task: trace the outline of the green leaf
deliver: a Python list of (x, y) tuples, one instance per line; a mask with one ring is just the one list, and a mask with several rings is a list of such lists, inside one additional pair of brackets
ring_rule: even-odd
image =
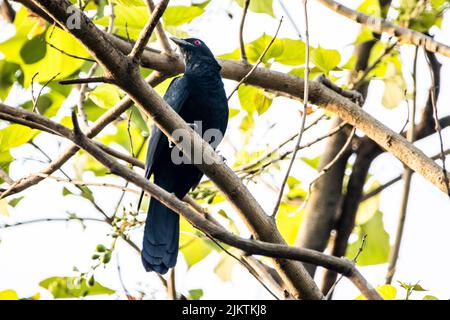
[[(394, 286), (386, 284), (384, 285), (382, 285), (374, 289), (382, 296), (382, 298), (385, 300), (395, 300), (397, 294), (397, 290)], [(366, 299), (363, 295), (359, 295), (356, 299), (357, 300), (366, 300)]]
[(189, 290), (189, 294), (188, 296), (189, 300), (199, 300), (203, 295), (203, 290), (201, 289), (191, 289), (193, 290)]
[(346, 257), (353, 260), (361, 246), (364, 235), (368, 235), (363, 248), (357, 260), (357, 265), (362, 266), (372, 265), (384, 263), (388, 261), (390, 248), (389, 241), (389, 234), (385, 231), (382, 219), (382, 215), (381, 211), (377, 211), (367, 222), (356, 227), (358, 238), (355, 242), (349, 244), (347, 248)]
[(19, 296), (18, 295), (14, 290), (10, 290), (10, 289), (8, 290), (0, 291), (0, 300), (19, 300)]
[(231, 279), (232, 272), (234, 267), (236, 264), (236, 260), (225, 253), (222, 253), (220, 259), (218, 263), (214, 269), (214, 271), (219, 278), (223, 281), (228, 283)]
[[(131, 154), (136, 154), (138, 150), (139, 146), (141, 146), (144, 141), (144, 137), (138, 127), (133, 125), (132, 124), (128, 125), (128, 121), (122, 121), (116, 125), (116, 133), (112, 134), (105, 135), (99, 139), (103, 143), (108, 145), (114, 143), (118, 144), (127, 150)], [(131, 135), (131, 141), (129, 140)], [(133, 147), (133, 150), (130, 148)]]
[(286, 196), (289, 200), (301, 199), (305, 199), (307, 194), (307, 192), (302, 188), (301, 187), (301, 182), (297, 179), (291, 176), (289, 176), (287, 182), (288, 188), (289, 186), (289, 191)]
[(371, 16), (381, 17), (381, 9), (380, 5), (379, 0), (364, 0), (361, 4), (357, 9), (357, 11), (359, 11)]
[(425, 295), (423, 298), (423, 300), (440, 300), (436, 297), (431, 295)]
[(242, 119), (239, 129), (246, 133), (250, 133), (253, 128), (254, 128), (255, 124), (254, 120), (252, 116), (247, 115)]
[[(3, 151), (5, 152), (0, 152), (0, 168), (6, 172), (7, 173), (9, 173), (9, 166), (10, 164), (14, 159), (11, 155), (9, 151)], [(0, 182), (3, 181), (0, 177)]]
[(320, 159), (320, 156), (317, 157), (313, 158), (311, 158), (301, 157), (302, 161), (304, 162), (317, 171), (318, 171)]
[(324, 73), (328, 74), (328, 72), (336, 68), (339, 63), (341, 58), (340, 53), (336, 50), (325, 49), (320, 47), (311, 50), (311, 59), (315, 66), (322, 70)]
[[(249, 8), (250, 11), (257, 13), (265, 13), (275, 18), (273, 10), (273, 0), (257, 0), (255, 1), (250, 1)], [(235, 0), (239, 5), (239, 6), (243, 7), (244, 5), (244, 0)]]
[(186, 220), (182, 217), (180, 220), (180, 250), (183, 254), (189, 268), (202, 260), (211, 253), (213, 247), (205, 240), (200, 237), (204, 236), (196, 229)]
[(93, 286), (88, 286), (86, 279), (82, 278), (80, 283), (78, 283), (79, 277), (50, 277), (40, 282), (39, 285), (44, 288), (48, 290), (56, 299), (61, 298), (76, 298), (94, 295), (109, 295), (115, 293), (115, 291), (109, 288), (105, 287), (98, 282), (95, 282)]
[(98, 106), (102, 108), (108, 109), (115, 105), (116, 103), (120, 101), (121, 97), (121, 93), (119, 89), (115, 86), (110, 84), (100, 84), (91, 92), (89, 93), (88, 97)]
[(238, 90), (238, 95), (242, 108), (246, 111), (249, 116), (253, 115), (254, 111), (257, 111), (259, 115), (263, 114), (269, 108), (272, 103), (272, 98), (266, 93), (262, 90), (256, 87), (252, 86), (245, 85), (241, 85)]
[(23, 196), (19, 196), (21, 197), (17, 197), (13, 199), (9, 200), (8, 205), (14, 208), (15, 207), (19, 204), (19, 202), (25, 197)]
[[(115, 6), (114, 14), (115, 12), (114, 29), (114, 33), (125, 38), (129, 37), (134, 40), (137, 39), (140, 33), (149, 17), (148, 10), (145, 6), (130, 6), (119, 4)], [(101, 18), (96, 20), (95, 19), (95, 23), (105, 27), (109, 25), (110, 18), (109, 16), (105, 16)], [(148, 41), (151, 42), (156, 39), (152, 33), (152, 38)]]
[[(273, 61), (286, 65), (292, 65), (292, 66), (304, 64), (305, 62), (306, 47), (303, 41), (286, 38), (275, 39), (261, 61), (266, 65)], [(264, 33), (262, 36), (249, 43), (245, 44), (245, 47), (248, 60), (251, 63), (256, 63), (262, 55), (269, 44), (272, 41), (273, 37)], [(234, 51), (220, 56), (221, 58), (225, 59), (240, 60), (240, 49), (236, 48)]]
[(6, 127), (0, 130), (0, 153), (2, 153), (16, 147), (18, 147), (26, 143), (35, 137), (39, 132), (38, 130), (35, 130), (28, 127), (17, 124), (11, 124)]
[[(5, 60), (20, 65), (24, 75), (24, 87), (28, 88), (33, 78), (35, 82), (44, 83), (55, 77), (55, 80), (66, 78), (71, 75), (81, 67), (85, 62), (84, 60), (71, 57), (66, 54), (84, 58), (90, 56), (86, 50), (73, 36), (59, 28), (48, 28), (46, 33), (30, 40), (28, 38), (28, 33), (32, 31), (36, 23), (36, 20), (28, 16), (26, 10), (22, 11), (23, 7), (18, 13), (18, 18), (15, 22), (16, 32), (15, 36), (0, 44), (0, 51), (5, 55)], [(47, 45), (45, 56), (34, 63), (35, 57), (30, 56), (30, 50), (21, 51), (24, 46), (30, 46), (30, 49), (36, 50), (38, 45), (38, 41), (45, 44), (43, 37), (45, 37), (45, 41), (55, 46), (58, 50)], [(61, 53), (62, 51), (68, 54)]]
[(180, 26), (189, 23), (196, 18), (205, 12), (205, 10), (199, 6), (169, 6), (165, 11), (162, 18), (164, 25), (171, 26)]
[(9, 216), (8, 203), (6, 199), (0, 199), (0, 215), (6, 216), (7, 217)]
[(39, 61), (45, 57), (46, 53), (47, 50), (46, 45), (39, 37), (36, 37), (26, 42), (25, 43), (20, 50), (20, 55), (23, 60), (25, 64), (33, 64)]
[(19, 69), (19, 66), (17, 64), (8, 62), (4, 60), (0, 60), (0, 99), (4, 101), (8, 95), (13, 85), (16, 80), (16, 73)]
[(119, 4), (119, 5), (128, 6), (144, 6), (146, 5), (144, 1), (142, 0), (113, 0), (113, 2)]
[(397, 281), (400, 285), (400, 286), (406, 290), (422, 292), (424, 291), (428, 291), (428, 290), (423, 288), (419, 283), (412, 284), (404, 283), (406, 282)]
[(304, 214), (303, 210), (301, 211), (298, 210), (298, 206), (290, 204), (286, 202), (281, 202), (278, 212), (276, 216), (276, 223), (279, 230), (285, 240), (289, 245), (293, 245), (297, 237)]
[[(39, 113), (49, 118), (54, 117), (57, 113), (66, 97), (57, 91), (53, 90), (49, 92), (41, 95), (37, 101), (36, 107)], [(33, 101), (29, 101), (20, 106), (23, 108), (31, 111), (33, 108)], [(37, 100), (37, 95), (36, 98)]]
[(375, 38), (371, 30), (365, 27), (364, 27), (358, 36), (354, 43), (354, 45), (358, 45), (363, 43), (369, 41), (373, 40)]
[(233, 108), (229, 108), (229, 118), (232, 118), (240, 113), (240, 110), (238, 109)]
[(401, 75), (396, 75), (392, 78), (388, 79), (384, 81), (384, 90), (383, 94), (382, 101), (383, 106), (390, 109), (395, 108), (405, 99), (406, 89), (406, 85)]

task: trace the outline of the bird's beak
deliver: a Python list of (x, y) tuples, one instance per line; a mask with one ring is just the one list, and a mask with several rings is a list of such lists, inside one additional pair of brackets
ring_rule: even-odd
[(193, 46), (193, 44), (189, 43), (189, 42), (182, 39), (181, 39), (174, 37), (170, 37), (171, 40), (180, 47), (182, 48), (185, 47)]

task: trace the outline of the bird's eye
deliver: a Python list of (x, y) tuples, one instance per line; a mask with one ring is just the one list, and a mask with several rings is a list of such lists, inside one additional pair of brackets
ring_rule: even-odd
[(194, 43), (195, 46), (201, 46), (201, 44), (202, 44), (200, 40), (195, 40)]

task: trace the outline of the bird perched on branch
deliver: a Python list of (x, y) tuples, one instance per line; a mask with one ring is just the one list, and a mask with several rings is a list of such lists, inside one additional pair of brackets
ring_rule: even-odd
[[(220, 74), (221, 68), (210, 50), (203, 41), (193, 38), (184, 39), (170, 38), (179, 47), (184, 59), (186, 67), (184, 75), (173, 80), (164, 96), (164, 100), (214, 148), (219, 144), (225, 132), (228, 121), (228, 105), (223, 83)], [(167, 137), (154, 125), (147, 152), (145, 176), (148, 180), (153, 174), (154, 183), (181, 199), (193, 188), (197, 186), (203, 174), (194, 164), (199, 161), (199, 155), (190, 150), (184, 150), (184, 154), (190, 153), (191, 158), (190, 162), (180, 155), (180, 149), (169, 141)], [(176, 265), (179, 242), (179, 215), (165, 206), (156, 199), (152, 198), (149, 205), (144, 232), (142, 255), (142, 261), (146, 271), (154, 271), (163, 274)], [(182, 139), (183, 133), (176, 134)]]

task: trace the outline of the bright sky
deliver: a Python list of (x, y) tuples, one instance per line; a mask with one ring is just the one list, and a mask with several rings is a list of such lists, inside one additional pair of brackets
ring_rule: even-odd
[[(106, 225), (91, 223), (84, 230), (78, 222), (66, 223), (57, 222), (30, 225), (0, 231), (0, 290), (15, 289), (22, 296), (30, 296), (40, 291), (43, 297), (51, 297), (37, 285), (46, 277), (76, 275), (72, 267), (87, 271), (93, 263), (90, 258), (98, 243), (110, 244), (109, 229)], [(432, 294), (442, 299), (450, 298), (450, 258), (447, 247), (450, 240), (450, 203), (447, 197), (416, 174), (413, 179), (403, 244), (395, 278), (405, 282), (419, 282)], [(242, 267), (235, 266), (231, 282), (222, 282), (212, 271), (221, 255), (214, 253), (188, 271), (181, 255), (177, 267), (177, 288), (182, 294), (192, 289), (203, 288), (205, 299), (258, 299), (271, 297)], [(11, 218), (0, 217), (0, 223), (9, 223), (43, 217), (65, 217), (67, 211), (82, 216), (100, 217), (89, 203), (78, 198), (61, 196), (62, 184), (52, 181), (45, 181), (26, 191), (26, 197), (11, 213)], [(238, 30), (241, 10), (233, 1), (213, 0), (205, 13), (187, 28), (190, 34), (204, 40), (215, 54), (228, 53), (238, 46)], [(124, 284), (132, 293), (142, 290), (154, 297), (165, 298), (165, 294), (156, 276), (144, 272), (139, 256), (123, 242), (119, 242), (117, 253), (104, 270), (98, 270), (95, 277), (104, 285), (122, 291), (117, 268), (119, 262)], [(353, 42), (359, 29), (358, 25), (332, 12), (313, 1), (309, 1), (309, 15), (311, 44), (339, 50), (345, 60), (351, 55)], [(299, 104), (283, 98), (275, 99), (269, 111), (259, 118), (251, 146), (256, 150), (268, 144), (274, 146), (298, 130), (299, 122), (298, 112)], [(393, 129), (400, 130), (406, 116), (406, 105), (402, 104), (392, 111), (381, 107), (382, 83), (373, 83), (365, 109)], [(382, 194), (380, 208), (384, 215), (385, 226), (393, 242), (403, 183), (397, 183)], [(265, 15), (249, 13), (245, 30), (245, 41), (256, 39), (264, 32), (273, 35), (279, 21)], [(392, 156), (384, 154), (374, 162), (371, 171), (382, 184), (402, 172), (402, 164)], [(93, 187), (97, 201), (106, 212), (112, 212), (121, 191)], [(11, 177), (16, 180), (45, 166), (40, 161), (15, 161), (11, 168)], [(240, 149), (238, 123), (235, 117), (230, 123), (227, 140), (219, 149), (232, 162), (232, 150), (229, 141)], [(35, 141), (55, 159), (68, 143), (60, 144), (48, 135), (42, 134)], [(251, 189), (264, 208), (270, 211), (274, 204), (276, 195), (266, 187), (251, 185)], [(362, 272), (373, 285), (383, 284), (387, 265), (360, 268)], [(428, 69), (424, 67), (419, 70), (418, 86), (419, 92), (418, 105), (423, 106), (430, 83)], [(345, 279), (337, 288), (336, 298), (352, 299), (360, 293)], [(299, 27), (303, 27), (301, 1), (284, 1)], [(450, 17), (448, 12), (440, 30), (436, 30), (436, 40), (450, 44)], [(305, 185), (316, 175), (308, 166), (296, 165), (292, 174), (303, 180)], [(428, 154), (436, 154), (439, 149), (438, 138), (434, 136), (416, 144)], [(442, 88), (450, 87), (450, 59), (437, 56), (442, 64)], [(450, 91), (442, 89), (438, 104), (440, 116), (449, 114)], [(404, 73), (410, 75), (412, 67), (412, 47), (406, 47), (402, 52)], [(18, 159), (31, 156), (41, 159), (31, 146), (15, 149), (13, 155)], [(286, 18), (278, 36), (296, 38), (296, 33)], [(321, 124), (307, 133), (303, 141), (308, 141), (319, 134), (326, 132), (329, 124)], [(325, 144), (317, 144), (312, 148), (301, 152), (300, 156), (317, 156)], [(450, 147), (450, 131), (443, 130), (445, 148)], [(276, 17), (284, 15), (277, 0), (273, 0)], [(123, 203), (135, 203), (136, 197), (129, 194)], [(280, 185), (281, 173), (271, 181), (276, 187)], [(360, 1), (340, 1), (355, 8)], [(97, 179), (92, 175), (86, 173), (84, 180), (93, 182)], [(63, 167), (69, 174), (74, 172), (70, 163)], [(5, 38), (6, 31), (0, 23), (0, 38)], [(229, 107), (237, 107), (239, 102), (235, 96)], [(172, 0), (172, 4), (189, 4), (189, 1)], [(228, 92), (234, 87), (234, 82), (226, 81)], [(123, 184), (119, 179), (108, 178), (103, 180)], [(140, 244), (140, 233), (136, 232), (133, 239)], [(229, 18), (224, 9), (233, 14), (234, 19)], [(426, 66), (421, 54), (419, 65)], [(267, 135), (267, 128), (273, 124), (274, 128)], [(21, 100), (16, 95), (9, 103)], [(62, 114), (68, 114), (68, 108), (63, 107)], [(239, 223), (244, 235), (243, 224)]]

